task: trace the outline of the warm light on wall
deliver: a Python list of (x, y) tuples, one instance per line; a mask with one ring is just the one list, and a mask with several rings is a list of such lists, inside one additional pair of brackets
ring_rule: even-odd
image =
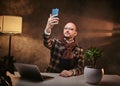
[(98, 19), (90, 18), (86, 17), (82, 17), (78, 20), (80, 20), (80, 32), (81, 30), (80, 36), (82, 36), (83, 38), (87, 38), (102, 37), (111, 37), (113, 33), (114, 23), (112, 22), (107, 21)]

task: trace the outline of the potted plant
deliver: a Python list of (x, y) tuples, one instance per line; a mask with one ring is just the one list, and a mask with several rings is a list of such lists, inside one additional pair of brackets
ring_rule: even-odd
[(91, 47), (89, 48), (84, 52), (84, 56), (85, 60), (88, 64), (89, 65), (85, 66), (84, 71), (84, 76), (86, 80), (87, 83), (92, 84), (98, 84), (101, 80), (104, 74), (104, 69), (102, 68), (98, 68), (97, 66), (97, 62), (99, 58), (103, 57), (103, 53), (104, 54), (99, 48), (95, 47)]

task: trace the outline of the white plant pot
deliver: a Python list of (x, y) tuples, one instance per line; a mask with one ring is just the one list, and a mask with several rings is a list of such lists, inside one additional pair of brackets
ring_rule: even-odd
[(91, 67), (87, 67), (87, 65), (84, 69), (84, 77), (87, 83), (92, 84), (99, 84), (104, 74), (104, 69), (103, 68), (101, 69), (96, 69)]

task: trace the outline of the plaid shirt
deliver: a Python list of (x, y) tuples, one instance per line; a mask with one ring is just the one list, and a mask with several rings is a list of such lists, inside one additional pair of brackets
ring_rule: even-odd
[(73, 73), (73, 75), (78, 75), (83, 73), (84, 64), (83, 53), (83, 49), (78, 47), (78, 46), (75, 47), (72, 52), (73, 52), (74, 56), (74, 58), (70, 59), (64, 59), (62, 56), (65, 49), (65, 47), (61, 42), (60, 40), (56, 39), (51, 37), (51, 35), (48, 35), (44, 34), (44, 45), (48, 48), (50, 49), (51, 55), (50, 61), (49, 65), (47, 69), (47, 72), (54, 72), (59, 73), (63, 70), (71, 70)]

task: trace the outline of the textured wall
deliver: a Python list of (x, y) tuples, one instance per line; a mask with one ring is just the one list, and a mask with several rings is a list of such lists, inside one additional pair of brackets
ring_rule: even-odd
[[(62, 29), (67, 22), (70, 21), (75, 22), (77, 26), (78, 30), (78, 35), (77, 39), (79, 43), (84, 49), (85, 51), (88, 47), (92, 46), (96, 46), (104, 50), (105, 54), (104, 58), (101, 58), (99, 62), (98, 62), (101, 67), (102, 65), (105, 69), (105, 72), (108, 73), (120, 74), (120, 53), (119, 55), (120, 49), (120, 18), (118, 9), (120, 8), (118, 4), (119, 3), (112, 0), (108, 0), (110, 1), (104, 0), (100, 0), (102, 1), (96, 0), (72, 0), (74, 1), (66, 0), (0, 0), (0, 14), (3, 15), (13, 15), (22, 16), (23, 18), (23, 28), (22, 35), (16, 36), (12, 36), (12, 51), (11, 53), (14, 57), (17, 62), (20, 62), (33, 64), (37, 64), (41, 70), (42, 72), (47, 67), (49, 60), (49, 50), (43, 46), (43, 42), (42, 35), (48, 18), (52, 8), (58, 7), (60, 10), (59, 19), (60, 17), (60, 23), (54, 27), (52, 34), (57, 37), (61, 36), (62, 34)], [(0, 35), (0, 56), (2, 57), (8, 54), (8, 36), (6, 36), (2, 35), (1, 37)]]

